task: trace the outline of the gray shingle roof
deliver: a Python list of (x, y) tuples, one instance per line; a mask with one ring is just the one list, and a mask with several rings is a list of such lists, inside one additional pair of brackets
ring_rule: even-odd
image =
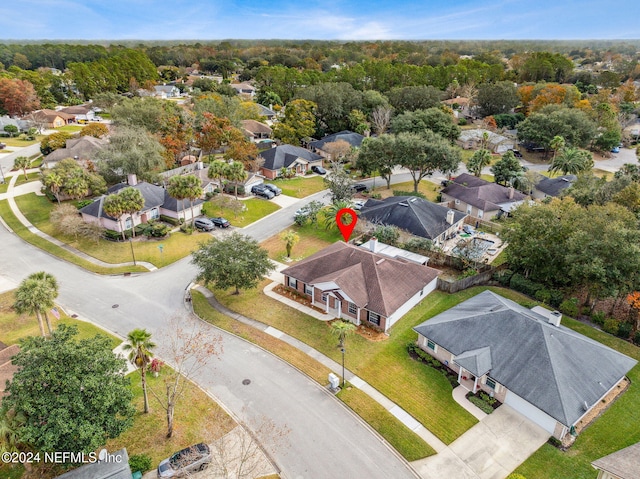
[(297, 158), (301, 158), (311, 162), (316, 162), (323, 159), (322, 157), (304, 148), (286, 144), (261, 152), (260, 155), (264, 160), (263, 167), (270, 170), (278, 170), (284, 167), (289, 167)]
[(293, 266), (281, 272), (308, 284), (316, 284), (326, 282), (334, 282), (358, 307), (367, 309), (387, 317), (438, 276), (440, 271), (424, 266), (383, 256), (353, 245), (341, 242), (337, 242)]
[(119, 460), (105, 461), (99, 461), (94, 463), (86, 464), (57, 477), (57, 479), (131, 479), (132, 473), (128, 463), (129, 457), (125, 448), (124, 448), (109, 454), (119, 458)]
[[(449, 208), (439, 205), (417, 197), (397, 196), (379, 200), (369, 199), (360, 211), (360, 216), (373, 223), (396, 226), (414, 235), (423, 237), (433, 240), (447, 230), (450, 226), (446, 220)], [(468, 215), (458, 211), (454, 211), (454, 224)]]
[(554, 178), (542, 177), (535, 187), (540, 191), (544, 193), (549, 196), (557, 196), (565, 189), (570, 187), (577, 179), (577, 175), (564, 175)]
[(640, 476), (640, 442), (603, 457), (592, 462), (593, 467), (610, 473), (621, 479), (638, 479)]
[(340, 140), (346, 141), (348, 143), (353, 147), (360, 147), (365, 137), (363, 135), (350, 131), (346, 130), (340, 132), (329, 135), (325, 137), (320, 140), (311, 141), (309, 145), (315, 148), (322, 150), (324, 146), (328, 143), (334, 142)]
[(49, 162), (60, 161), (67, 158), (75, 158), (77, 155), (79, 159), (87, 160), (92, 158), (95, 152), (104, 148), (108, 144), (108, 140), (96, 138), (91, 136), (83, 136), (79, 138), (67, 140), (65, 148), (55, 150), (45, 157), (45, 162)]
[(635, 365), (637, 361), (563, 326), (555, 327), (543, 316), (490, 291), (486, 291), (438, 315), (414, 328), (416, 332), (430, 339), (456, 356), (486, 347), (490, 348), (491, 362), (490, 376), (508, 389), (567, 426), (573, 425), (585, 412), (582, 405), (586, 402), (589, 409)]
[(487, 373), (492, 369), (491, 354), (491, 349), (488, 347), (484, 347), (478, 349), (467, 351), (455, 357), (455, 362), (478, 377), (480, 377)]
[(509, 188), (497, 184), (489, 182), (470, 174), (464, 173), (455, 178), (455, 180), (443, 189), (442, 193), (478, 208), (486, 212), (499, 210), (504, 205), (520, 202), (527, 197), (518, 191), (513, 191), (513, 197), (509, 199)]

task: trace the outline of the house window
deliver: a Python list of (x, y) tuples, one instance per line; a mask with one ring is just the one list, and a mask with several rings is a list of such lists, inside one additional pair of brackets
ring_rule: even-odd
[(478, 218), (483, 218), (483, 212), (482, 210), (478, 210)]
[(467, 214), (471, 214), (472, 210), (472, 206), (471, 205), (467, 205), (466, 212)]
[(378, 326), (380, 325), (380, 315), (376, 313), (369, 311), (368, 314), (368, 320), (369, 322)]
[(460, 200), (459, 199), (455, 199), (455, 203), (456, 205), (460, 204)]
[(496, 381), (493, 379), (487, 376), (485, 385), (494, 390), (496, 389)]
[(297, 289), (297, 281), (295, 278), (289, 277), (288, 279), (289, 287), (296, 289)]
[(159, 209), (157, 208), (153, 208), (150, 212), (150, 218), (153, 219), (158, 219), (160, 215), (159, 213)]
[(357, 313), (357, 307), (354, 303), (350, 302), (348, 304), (348, 313), (354, 315), (358, 314)]
[(328, 294), (326, 293), (322, 293), (321, 300), (322, 298), (322, 302), (327, 302)]
[(427, 342), (427, 347), (435, 352), (436, 350), (436, 345), (433, 341), (428, 339)]
[(312, 295), (313, 295), (313, 289), (310, 285), (306, 284), (305, 283), (304, 290), (305, 294)]
[(133, 220), (131, 216), (130, 216), (126, 219), (125, 224), (125, 229), (131, 229), (133, 225)]

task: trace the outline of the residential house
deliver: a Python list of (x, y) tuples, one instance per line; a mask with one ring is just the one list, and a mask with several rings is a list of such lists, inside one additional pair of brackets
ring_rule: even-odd
[(255, 96), (256, 92), (256, 88), (251, 84), (247, 82), (243, 82), (241, 83), (231, 83), (230, 86), (232, 88), (237, 92), (237, 94), (245, 97), (251, 99)]
[(533, 189), (532, 196), (535, 199), (543, 199), (549, 197), (558, 197), (566, 189), (572, 186), (572, 185), (577, 179), (577, 175), (565, 175), (554, 178), (550, 178), (542, 175), (538, 175), (537, 180)]
[(6, 382), (12, 380), (13, 376), (18, 369), (18, 367), (13, 364), (11, 360), (20, 350), (20, 347), (16, 344), (8, 346), (1, 342), (0, 343), (0, 400), (5, 394)]
[(262, 123), (255, 120), (242, 120), (241, 123), (243, 131), (246, 137), (252, 142), (257, 143), (262, 140), (271, 138), (272, 130), (268, 125)]
[(43, 109), (35, 111), (24, 117), (25, 120), (33, 122), (38, 129), (47, 128), (58, 128), (74, 122), (75, 120), (75, 116), (61, 111), (57, 111), (49, 109)]
[(441, 191), (442, 202), (447, 203), (449, 207), (480, 219), (488, 220), (511, 211), (523, 202), (526, 196), (512, 187), (506, 187), (482, 179), (470, 174), (465, 173), (458, 176)]
[(308, 148), (312, 151), (330, 160), (330, 154), (327, 150), (326, 145), (338, 141), (344, 141), (349, 144), (353, 148), (359, 148), (366, 136), (350, 131), (346, 130), (326, 136), (320, 140), (313, 140), (308, 142)]
[(260, 116), (262, 116), (266, 118), (266, 123), (271, 126), (276, 118), (277, 114), (270, 105), (270, 108), (260, 104), (256, 104), (259, 108), (259, 112)]
[(458, 138), (457, 143), (464, 149), (472, 149), (485, 148), (494, 153), (498, 154), (502, 154), (507, 151), (515, 148), (515, 140), (484, 129), (473, 129), (469, 130), (463, 130)]
[(215, 189), (220, 189), (220, 181), (217, 179), (212, 179), (208, 177), (209, 166), (205, 167), (202, 161), (198, 161), (192, 162), (184, 162), (187, 163), (179, 167), (159, 173), (159, 175), (163, 180), (163, 186), (166, 187), (170, 178), (174, 176), (193, 174), (201, 180), (201, 185), (203, 189), (203, 198), (205, 198), (207, 193), (213, 193)]
[(469, 98), (462, 97), (458, 97), (442, 101), (442, 103), (453, 109), (454, 115), (457, 118), (461, 117), (470, 118), (473, 116), (470, 108), (471, 102)]
[(592, 462), (591, 465), (598, 471), (597, 479), (636, 479), (640, 478), (640, 442), (603, 457)]
[(637, 361), (561, 325), (561, 314), (538, 307), (531, 310), (487, 290), (428, 320), (414, 328), (418, 335), (418, 346), (459, 374), (458, 381), (473, 392), (481, 390), (503, 403), (507, 404), (557, 438), (562, 439), (592, 408), (617, 387)]
[(374, 225), (394, 226), (413, 235), (431, 240), (436, 245), (442, 245), (444, 241), (454, 236), (462, 229), (467, 214), (449, 208), (417, 197), (409, 196), (394, 196), (383, 200), (369, 199), (360, 211), (360, 218)]
[(180, 89), (174, 85), (168, 85), (158, 85), (154, 86), (154, 96), (163, 99), (180, 97), (181, 95)]
[(95, 121), (96, 117), (95, 112), (93, 108), (87, 105), (77, 105), (60, 109), (59, 111), (74, 116), (74, 121), (77, 123), (85, 123), (89, 121)]
[(61, 148), (53, 151), (44, 158), (43, 163), (50, 168), (52, 164), (67, 158), (72, 158), (80, 162), (85, 163), (93, 159), (96, 152), (104, 148), (110, 142), (106, 139), (93, 137), (88, 135), (67, 140), (65, 148)]
[(191, 220), (191, 205), (193, 209), (193, 217), (200, 216), (203, 204), (202, 198), (195, 200), (192, 206), (188, 200), (178, 200), (170, 196), (165, 188), (145, 182), (137, 182), (136, 175), (129, 175), (128, 184), (122, 183), (110, 188), (107, 194), (113, 194), (123, 188), (130, 186), (137, 189), (142, 193), (145, 203), (141, 210), (131, 215), (126, 215), (123, 222), (106, 214), (103, 208), (104, 199), (108, 195), (103, 195), (96, 199), (90, 204), (79, 210), (84, 221), (99, 224), (109, 230), (120, 232), (130, 229), (140, 224), (146, 223), (150, 220), (157, 219), (162, 215), (177, 219)]
[(109, 454), (108, 459), (101, 460), (83, 465), (59, 476), (55, 479), (132, 479), (132, 472), (129, 463), (129, 457), (126, 448), (124, 448)]
[(322, 166), (323, 157), (301, 147), (285, 144), (260, 152), (258, 157), (264, 159), (264, 162), (260, 169), (261, 174), (267, 178), (272, 179), (282, 175), (283, 169), (298, 175), (302, 175), (311, 170), (312, 166)]
[(307, 297), (313, 305), (338, 318), (343, 318), (357, 325), (364, 324), (386, 331), (414, 306), (436, 288), (438, 270), (399, 258), (393, 258), (376, 253), (377, 242), (374, 240), (369, 250), (343, 242), (337, 242), (300, 262), (282, 271), (285, 286), (297, 291)]
[(15, 126), (18, 130), (19, 133), (28, 131), (30, 125), (28, 121), (23, 120), (15, 118), (12, 118), (6, 115), (0, 117), (0, 132), (4, 132), (4, 127), (10, 125)]

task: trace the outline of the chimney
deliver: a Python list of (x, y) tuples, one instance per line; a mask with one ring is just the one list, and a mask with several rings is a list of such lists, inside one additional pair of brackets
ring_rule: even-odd
[(446, 221), (449, 225), (453, 225), (454, 221), (454, 211), (452, 210), (448, 210), (446, 217)]
[(136, 174), (128, 174), (127, 177), (127, 182), (129, 186), (133, 186), (137, 185), (137, 179)]
[(371, 252), (375, 253), (377, 248), (377, 239), (376, 237), (372, 237), (369, 242), (369, 247)]
[(508, 188), (508, 197), (509, 199), (513, 199), (514, 195), (514, 186), (513, 188), (512, 186)]
[(554, 311), (550, 313), (549, 318), (549, 323), (557, 327), (559, 327), (561, 322), (562, 314), (558, 311)]

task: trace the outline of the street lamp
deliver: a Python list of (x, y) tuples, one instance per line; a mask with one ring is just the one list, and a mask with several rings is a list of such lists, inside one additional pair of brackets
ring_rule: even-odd
[(342, 386), (344, 389), (345, 385), (345, 349), (344, 345), (341, 345), (342, 361)]

